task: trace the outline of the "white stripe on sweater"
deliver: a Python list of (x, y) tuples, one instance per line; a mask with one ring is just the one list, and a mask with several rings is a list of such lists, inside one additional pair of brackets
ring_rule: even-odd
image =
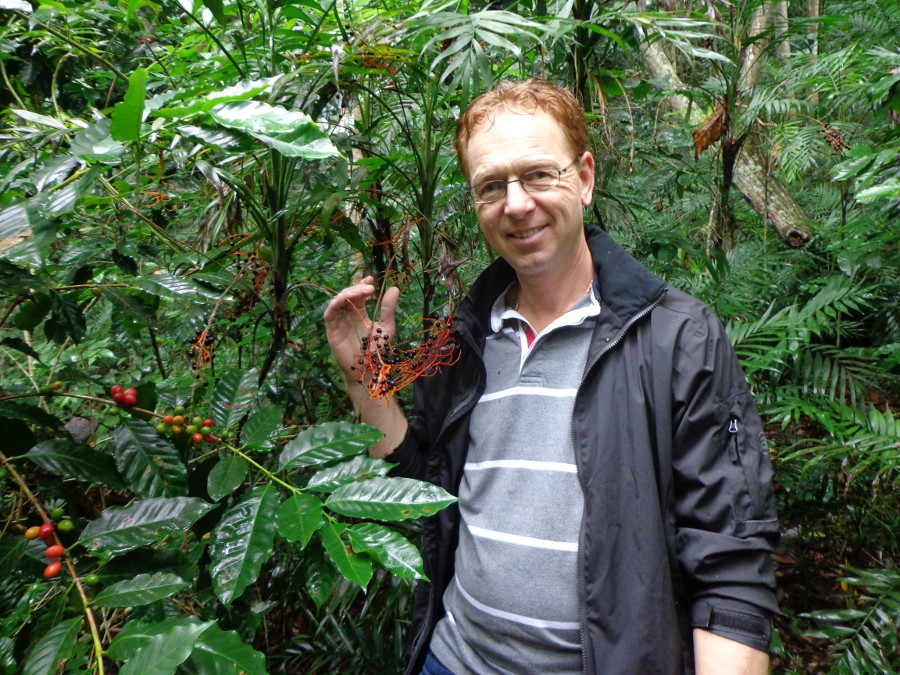
[(480, 602), (475, 599), (464, 590), (459, 583), (458, 577), (454, 577), (457, 588), (462, 596), (473, 606), (486, 614), (513, 622), (537, 628), (565, 630), (580, 630), (580, 622), (570, 622), (543, 620), (508, 612), (491, 607)]
[(577, 473), (577, 466), (572, 463), (528, 460), (511, 460), (491, 460), (479, 462), (472, 462), (464, 464), (464, 471), (470, 471), (496, 469), (522, 469), (536, 471), (558, 472), (569, 473)]
[(512, 396), (520, 395), (531, 396), (542, 396), (560, 398), (574, 398), (577, 393), (577, 388), (562, 388), (558, 389), (543, 387), (521, 386), (516, 386), (507, 389), (483, 395), (478, 402), (485, 402)]
[(578, 542), (556, 541), (536, 538), (481, 528), (476, 526), (467, 524), (468, 529), (473, 536), (513, 544), (534, 548), (552, 550), (577, 552), (578, 548)]

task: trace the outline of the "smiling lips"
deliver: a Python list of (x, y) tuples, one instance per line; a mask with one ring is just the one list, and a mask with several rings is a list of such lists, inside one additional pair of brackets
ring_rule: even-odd
[(525, 239), (530, 237), (536, 234), (544, 229), (542, 225), (541, 227), (534, 228), (529, 230), (517, 233), (511, 233), (509, 236), (513, 238), (520, 239)]

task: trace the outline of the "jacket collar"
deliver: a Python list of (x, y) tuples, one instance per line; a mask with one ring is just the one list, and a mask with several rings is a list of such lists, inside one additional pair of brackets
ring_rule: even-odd
[[(593, 261), (601, 299), (617, 316), (625, 324), (659, 295), (666, 284), (647, 269), (627, 252), (605, 232), (588, 224), (585, 228), (585, 235)], [(498, 259), (484, 270), (473, 285), (468, 298), (459, 306), (458, 315), (462, 330), (469, 333), (476, 343), (480, 345), (489, 326), (491, 308), (499, 293), (515, 280), (514, 270), (504, 259)]]

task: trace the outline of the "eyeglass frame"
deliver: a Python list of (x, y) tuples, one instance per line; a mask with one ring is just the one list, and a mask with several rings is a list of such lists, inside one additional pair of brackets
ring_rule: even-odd
[[(568, 164), (562, 168), (556, 167), (542, 167), (530, 170), (524, 173), (519, 179), (504, 180), (500, 179), (494, 180), (484, 181), (475, 185), (470, 185), (468, 190), (476, 205), (490, 204), (495, 203), (503, 199), (508, 195), (508, 184), (519, 182), (524, 191), (529, 193), (542, 192), (558, 187), (561, 182), (563, 176), (571, 167), (579, 162), (582, 157), (583, 153), (577, 156)], [(533, 173), (543, 171), (557, 171), (557, 180), (556, 184), (536, 189), (530, 189), (526, 187), (523, 176)], [(488, 201), (479, 201), (475, 196), (475, 188), (486, 185), (487, 184), (504, 184), (504, 190), (502, 194), (495, 199)]]

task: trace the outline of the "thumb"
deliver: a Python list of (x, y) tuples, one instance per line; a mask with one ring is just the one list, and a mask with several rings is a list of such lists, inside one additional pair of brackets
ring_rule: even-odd
[(385, 292), (381, 302), (380, 315), (380, 322), (384, 324), (394, 324), (396, 312), (400, 294), (400, 289), (394, 285)]

